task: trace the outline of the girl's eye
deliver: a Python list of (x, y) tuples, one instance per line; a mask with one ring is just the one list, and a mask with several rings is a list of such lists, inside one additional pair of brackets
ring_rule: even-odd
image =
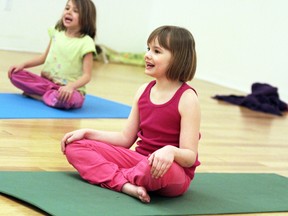
[(73, 12), (78, 13), (79, 11), (77, 7), (74, 7), (73, 10)]
[[(152, 49), (153, 54), (154, 53), (159, 54), (161, 53), (160, 50), (156, 49)], [(150, 51), (151, 49), (149, 46), (147, 49), (147, 51)]]

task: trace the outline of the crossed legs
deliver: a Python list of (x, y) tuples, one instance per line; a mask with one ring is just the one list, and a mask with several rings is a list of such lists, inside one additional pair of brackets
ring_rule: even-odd
[(132, 150), (107, 144), (93, 140), (88, 140), (84, 139), (82, 140), (76, 141), (66, 146), (66, 151), (65, 153), (68, 161), (79, 173), (81, 177), (92, 184), (100, 185), (102, 187), (117, 191), (122, 192), (139, 199), (143, 202), (150, 202), (149, 191), (153, 191), (161, 195), (168, 196), (177, 196), (183, 194), (188, 188), (191, 180), (185, 173), (183, 168), (176, 163), (175, 162), (163, 177), (158, 179), (152, 178), (150, 171), (150, 166), (148, 163), (147, 157)]

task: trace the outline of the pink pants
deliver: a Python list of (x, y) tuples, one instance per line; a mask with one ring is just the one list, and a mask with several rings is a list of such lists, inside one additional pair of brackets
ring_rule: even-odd
[(93, 140), (88, 140), (85, 139), (76, 141), (66, 146), (66, 155), (67, 159), (79, 173), (82, 178), (92, 184), (100, 185), (102, 187), (111, 189), (116, 191), (120, 191), (125, 183), (129, 182), (132, 184), (145, 187), (147, 191), (154, 191), (158, 194), (165, 196), (177, 196), (186, 192), (190, 184), (191, 180), (186, 174), (183, 168), (174, 162), (170, 169), (168, 171), (163, 177), (156, 179), (151, 177), (150, 171), (150, 167), (148, 164), (147, 156), (142, 155), (132, 150), (107, 144)]
[(13, 85), (20, 89), (24, 91), (24, 93), (42, 96), (42, 99), (45, 104), (52, 107), (66, 109), (81, 108), (84, 102), (85, 97), (78, 91), (74, 90), (73, 94), (70, 100), (65, 102), (58, 100), (58, 96), (59, 94), (58, 90), (61, 86), (56, 84), (49, 80), (36, 74), (24, 70), (12, 73), (11, 77), (10, 79)]

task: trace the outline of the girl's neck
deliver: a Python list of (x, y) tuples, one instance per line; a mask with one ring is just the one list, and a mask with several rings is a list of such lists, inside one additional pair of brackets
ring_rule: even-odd
[(156, 82), (154, 86), (152, 88), (150, 92), (150, 100), (153, 104), (160, 105), (168, 102), (172, 98), (183, 83), (178, 81), (168, 81), (170, 80), (162, 81), (156, 80)]
[(173, 81), (165, 79), (160, 80), (156, 79), (156, 82), (155, 87), (160, 90), (166, 90), (177, 89), (184, 83), (182, 82), (181, 82), (177, 80), (178, 81)]
[(67, 37), (72, 37), (70, 38), (75, 37), (80, 37), (80, 33), (79, 30), (76, 30), (72, 29), (74, 30), (70, 29), (72, 30), (66, 29), (65, 34)]

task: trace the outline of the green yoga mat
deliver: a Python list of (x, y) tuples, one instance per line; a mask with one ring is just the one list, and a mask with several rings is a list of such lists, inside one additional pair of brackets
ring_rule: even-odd
[(14, 197), (35, 206), (52, 215), (67, 215), (71, 216), (94, 215), (103, 215), (107, 216), (112, 215), (175, 215), (211, 214), (240, 213), (273, 212), (288, 211), (288, 178), (272, 174), (234, 174), (198, 173), (195, 178), (188, 192), (182, 196), (174, 198), (170, 198), (160, 197), (155, 195), (151, 196), (151, 203), (147, 204), (143, 204), (139, 200), (124, 194), (104, 189), (81, 180), (78, 174), (74, 172), (6, 172), (0, 172), (0, 193)]

